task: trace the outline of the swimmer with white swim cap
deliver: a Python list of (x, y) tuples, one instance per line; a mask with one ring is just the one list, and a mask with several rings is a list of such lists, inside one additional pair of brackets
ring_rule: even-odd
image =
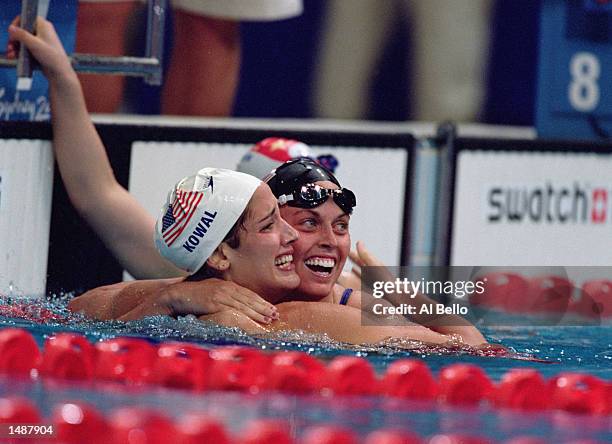
[(224, 169), (204, 168), (195, 175), (184, 178), (168, 193), (168, 197), (160, 212), (155, 229), (155, 244), (159, 252), (176, 266), (190, 274), (190, 280), (201, 280), (213, 277), (234, 282), (266, 297), (268, 301), (275, 302), (300, 284), (292, 263), (293, 243), (297, 238), (297, 232), (281, 218), (277, 203), (268, 186), (251, 175)]
[[(182, 179), (170, 191), (156, 223), (155, 244), (164, 257), (196, 279), (220, 279), (234, 282), (266, 297), (273, 304), (289, 298), (300, 282), (293, 263), (294, 244), (298, 236), (296, 231), (281, 218), (277, 200), (267, 185), (254, 177), (234, 171), (212, 168), (204, 168), (194, 175)], [(240, 328), (250, 333), (262, 333), (289, 329), (326, 334), (332, 339), (353, 343), (376, 343), (392, 337), (411, 339), (434, 343), (447, 343), (450, 338), (421, 326), (414, 325), (365, 327), (361, 326), (361, 311), (355, 308), (318, 302), (290, 302), (278, 304), (279, 320), (267, 326), (257, 323), (238, 310), (226, 310), (210, 315), (201, 315), (200, 319)], [(115, 317), (126, 320), (161, 314), (173, 314), (167, 300), (161, 300), (154, 292), (143, 298), (139, 281), (116, 284), (122, 288), (115, 292), (106, 288), (91, 291), (73, 300), (70, 305), (71, 310), (78, 311), (88, 299), (97, 299), (96, 291), (106, 292), (104, 303), (114, 306)], [(158, 287), (169, 287), (181, 283), (190, 282), (188, 278), (180, 281), (173, 279), (157, 281)], [(121, 293), (136, 291), (141, 297), (137, 305), (124, 304), (131, 299)], [(190, 304), (184, 297), (178, 296), (173, 303)], [(148, 287), (156, 282), (143, 281)]]
[[(159, 255), (151, 241), (155, 228), (155, 221), (134, 197), (117, 182), (103, 145), (88, 114), (77, 77), (51, 23), (39, 17), (36, 22), (37, 36), (13, 25), (9, 29), (9, 56), (16, 57), (16, 42), (26, 45), (41, 66), (49, 82), (54, 140), (53, 145), (61, 174), (72, 203), (93, 228), (117, 259), (133, 276), (145, 278), (179, 276), (182, 271)], [(297, 295), (302, 300), (323, 300), (330, 297), (337, 303), (342, 299), (342, 289), (337, 291), (332, 276), (341, 271), (340, 265), (346, 259), (350, 245), (348, 234), (348, 215), (338, 207), (333, 199), (329, 199), (317, 207), (308, 209), (284, 205), (282, 211), (291, 224), (301, 235), (300, 252), (294, 258), (296, 268), (303, 276)], [(185, 302), (175, 298), (183, 294), (192, 305), (187, 307), (194, 314), (216, 313), (237, 310), (257, 322), (270, 324), (278, 315), (278, 308), (253, 291), (231, 281), (216, 279), (207, 279), (200, 282), (185, 282), (181, 277), (160, 284), (156, 281), (142, 284), (158, 297), (156, 301), (171, 301), (166, 307), (174, 314), (187, 314)], [(100, 291), (91, 313), (100, 317), (114, 317), (113, 306)], [(141, 302), (139, 298), (147, 292), (141, 287), (132, 300), (121, 301), (134, 308)], [(471, 326), (472, 331), (465, 335), (466, 341), (476, 343), (485, 339)], [(109, 292), (122, 290), (122, 283), (106, 288)], [(359, 304), (359, 298), (353, 293), (347, 304)], [(339, 186), (330, 181), (323, 188)]]

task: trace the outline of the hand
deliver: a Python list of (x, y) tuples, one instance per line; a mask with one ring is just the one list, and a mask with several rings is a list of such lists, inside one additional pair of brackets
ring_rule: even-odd
[[(362, 268), (366, 266), (371, 267), (384, 267), (384, 264), (370, 252), (366, 248), (362, 241), (357, 241), (356, 248), (349, 253), (349, 257), (353, 264), (353, 266), (350, 272), (343, 272), (337, 282), (344, 287), (347, 288), (361, 289), (363, 291), (369, 291), (366, 289), (362, 289), (361, 286)], [(395, 278), (385, 269), (384, 271), (380, 268), (380, 276), (376, 276), (374, 280), (378, 280), (382, 281), (387, 280), (392, 280)]]
[(360, 268), (364, 266), (384, 266), (384, 264), (370, 252), (366, 248), (363, 241), (357, 241), (356, 245), (356, 249), (351, 251), (349, 256), (352, 262)]
[[(356, 249), (350, 250), (349, 257), (353, 265), (350, 272), (342, 272), (338, 280), (338, 284), (339, 284), (346, 288), (361, 289), (361, 270), (362, 266), (366, 265), (365, 259), (366, 259), (368, 253), (361, 241), (357, 241)], [(360, 253), (366, 252), (366, 258), (362, 258)]]
[(500, 344), (490, 343), (486, 343), (476, 346), (477, 350), (486, 356), (492, 356), (497, 357), (506, 356), (510, 354), (510, 350), (504, 346)]
[(437, 321), (446, 324), (441, 326), (429, 327), (433, 330), (442, 334), (459, 336), (462, 342), (468, 345), (484, 350), (491, 350), (495, 348), (495, 346), (488, 343), (480, 331), (466, 320), (457, 315), (447, 315), (437, 318)]
[(165, 305), (170, 308), (170, 314), (174, 316), (192, 314), (197, 316), (213, 314), (229, 310), (240, 312), (257, 322), (268, 324), (279, 317), (277, 309), (274, 305), (268, 302), (252, 291), (232, 282), (216, 279), (208, 279), (201, 281), (181, 281), (167, 287), (162, 296)]
[[(361, 268), (365, 266), (372, 267), (378, 267), (371, 276), (372, 281), (391, 281), (395, 278), (384, 265), (381, 261), (365, 248), (363, 242), (357, 241), (356, 250), (351, 251), (349, 256), (354, 265), (349, 276), (347, 278), (347, 283), (351, 280), (359, 286), (350, 288), (360, 288), (361, 280)], [(466, 344), (473, 346), (486, 346), (487, 342), (483, 335), (472, 325), (460, 316), (452, 315), (447, 315), (442, 317), (436, 317), (435, 320), (438, 326), (431, 328), (442, 334), (450, 335), (454, 334), (459, 335)], [(431, 303), (432, 301), (420, 294), (416, 294), (416, 299), (413, 299), (413, 303)], [(390, 294), (386, 299), (397, 306), (402, 301)], [(429, 326), (427, 322), (427, 317), (422, 317), (421, 322)], [(412, 318), (418, 322), (413, 316)]]
[(19, 44), (24, 44), (41, 66), (46, 76), (50, 81), (55, 80), (60, 80), (62, 77), (74, 72), (60, 40), (52, 23), (46, 20), (41, 17), (37, 17), (35, 24), (36, 36), (19, 27), (19, 17), (16, 17), (8, 28), (9, 34), (9, 39), (7, 47), (7, 54), (8, 58), (17, 58)]

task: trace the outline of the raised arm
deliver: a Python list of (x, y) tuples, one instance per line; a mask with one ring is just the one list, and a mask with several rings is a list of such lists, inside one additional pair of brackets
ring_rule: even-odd
[(8, 57), (16, 57), (16, 42), (25, 44), (40, 64), (49, 82), (49, 92), (52, 111), (53, 145), (60, 172), (71, 202), (80, 214), (85, 218), (122, 265), (134, 276), (140, 278), (179, 277), (182, 273), (158, 254), (153, 245), (154, 220), (132, 195), (117, 182), (109, 162), (106, 151), (89, 116), (79, 82), (52, 24), (39, 16), (36, 22), (36, 35), (31, 34), (17, 26), (17, 18), (9, 28)]

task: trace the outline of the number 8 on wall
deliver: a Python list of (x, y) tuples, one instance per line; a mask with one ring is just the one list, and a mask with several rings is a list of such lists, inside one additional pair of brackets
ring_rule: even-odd
[(587, 139), (608, 139), (612, 134), (612, 48), (612, 9), (606, 5), (582, 0), (543, 0), (542, 4), (539, 59), (538, 65), (538, 95), (536, 103), (536, 127), (539, 136), (549, 138)]

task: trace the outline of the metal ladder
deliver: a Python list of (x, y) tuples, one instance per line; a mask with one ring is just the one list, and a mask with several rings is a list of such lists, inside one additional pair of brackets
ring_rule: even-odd
[[(76, 72), (122, 75), (144, 78), (145, 82), (152, 85), (160, 85), (162, 81), (162, 64), (165, 16), (167, 0), (147, 0), (147, 21), (146, 52), (144, 57), (135, 57), (123, 56), (115, 57), (91, 54), (84, 54), (74, 53), (70, 58), (72, 65)], [(28, 50), (22, 44), (17, 60), (0, 57), (0, 68), (17, 68), (18, 90), (29, 90), (31, 86), (32, 72), (35, 67)], [(22, 0), (21, 27), (32, 33), (38, 9), (38, 0)]]

